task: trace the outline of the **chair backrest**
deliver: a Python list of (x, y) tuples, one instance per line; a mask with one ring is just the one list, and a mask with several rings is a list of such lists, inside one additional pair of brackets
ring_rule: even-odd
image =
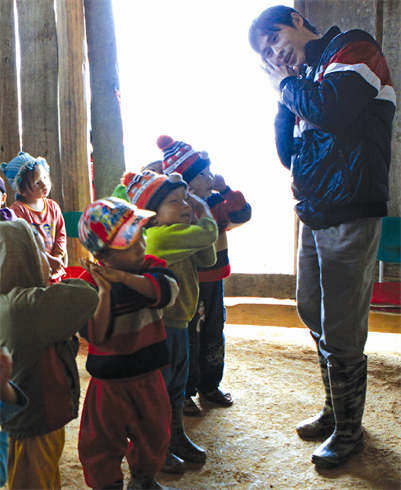
[(389, 263), (400, 263), (401, 259), (401, 218), (397, 217), (384, 217), (382, 220), (382, 229), (378, 252), (377, 256), (377, 260)]
[(67, 212), (63, 213), (65, 224), (66, 229), (67, 237), (76, 238), (78, 238), (78, 222), (82, 213), (83, 212), (77, 211), (70, 211), (72, 212)]

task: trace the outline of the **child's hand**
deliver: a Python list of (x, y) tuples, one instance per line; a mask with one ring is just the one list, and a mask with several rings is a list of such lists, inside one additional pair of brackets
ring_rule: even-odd
[(122, 279), (123, 271), (117, 270), (109, 267), (103, 266), (99, 266), (95, 264), (92, 264), (92, 270), (94, 270), (99, 274), (106, 280), (110, 282), (122, 282)]
[(213, 190), (217, 191), (218, 192), (223, 192), (227, 187), (227, 185), (223, 176), (215, 174), (214, 177)]
[(49, 264), (51, 268), (53, 274), (57, 273), (64, 265), (62, 258), (53, 256), (49, 254), (46, 254), (49, 261)]
[(1, 400), (7, 403), (17, 403), (18, 398), (14, 388), (10, 385), (9, 380), (11, 375), (12, 369), (12, 360), (7, 348), (3, 346), (0, 350), (0, 390)]
[(96, 273), (104, 279), (109, 282), (122, 282), (122, 271), (117, 270), (112, 268), (98, 265), (91, 261), (87, 259), (79, 259), (80, 264), (85, 270), (91, 274)]
[(208, 205), (201, 198), (194, 194), (188, 194), (188, 202), (192, 208), (199, 218), (207, 216), (207, 217), (211, 217), (213, 220), (213, 217), (211, 213)]

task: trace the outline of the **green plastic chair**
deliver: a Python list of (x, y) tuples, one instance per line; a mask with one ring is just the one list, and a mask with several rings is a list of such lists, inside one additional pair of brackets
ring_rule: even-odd
[(377, 260), (379, 261), (379, 283), (383, 282), (384, 262), (389, 263), (401, 263), (401, 217), (384, 217), (382, 220), (382, 229), (377, 256)]
[(82, 214), (82, 212), (78, 211), (70, 211), (72, 212), (67, 212), (63, 213), (65, 224), (66, 229), (67, 237), (76, 238), (78, 238), (78, 223), (80, 218)]

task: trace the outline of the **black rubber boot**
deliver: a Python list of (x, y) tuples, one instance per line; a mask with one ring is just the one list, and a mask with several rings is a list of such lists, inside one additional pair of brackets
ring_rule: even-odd
[(169, 449), (172, 453), (185, 461), (198, 464), (204, 464), (207, 456), (206, 451), (195, 444), (189, 439), (185, 432), (183, 420), (183, 406), (178, 408), (173, 408), (172, 412), (170, 445)]
[(312, 455), (312, 463), (323, 468), (332, 468), (338, 466), (347, 462), (353, 454), (361, 453), (364, 448), (364, 435), (362, 425), (362, 419), (365, 405), (367, 382), (367, 357), (362, 362), (354, 366), (338, 367), (329, 367), (329, 376), (333, 407), (335, 418), (335, 431)]
[(131, 472), (131, 478), (128, 484), (127, 490), (180, 490), (177, 488), (164, 486), (160, 484), (155, 480), (154, 476), (144, 476), (135, 474)]
[(298, 435), (302, 438), (313, 438), (332, 433), (335, 427), (335, 422), (331, 396), (330, 385), (328, 372), (327, 361), (318, 348), (317, 347), (319, 365), (322, 379), (325, 391), (325, 402), (321, 411), (315, 416), (307, 419), (299, 423), (296, 427)]
[(164, 464), (162, 468), (161, 469), (162, 472), (172, 474), (183, 474), (185, 471), (185, 465), (184, 461), (180, 458), (173, 454), (168, 449), (166, 456)]

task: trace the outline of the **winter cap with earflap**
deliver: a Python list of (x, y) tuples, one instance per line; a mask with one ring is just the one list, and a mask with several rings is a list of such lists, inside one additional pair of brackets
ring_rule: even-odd
[(174, 141), (170, 136), (162, 135), (157, 140), (157, 146), (164, 152), (163, 163), (163, 170), (165, 174), (170, 174), (173, 172), (177, 172), (182, 175), (184, 180), (188, 183), (193, 179), (208, 166), (212, 163), (211, 162), (206, 151), (199, 152), (194, 150), (191, 145), (180, 141)]
[(128, 249), (141, 235), (141, 230), (151, 216), (156, 213), (140, 209), (124, 200), (113, 197), (108, 197), (96, 201), (87, 206), (80, 218), (78, 225), (79, 240), (88, 251), (92, 253), (98, 252), (105, 248), (109, 248), (123, 250)]
[(49, 166), (44, 158), (39, 156), (35, 158), (29, 154), (21, 151), (15, 158), (11, 160), (8, 164), (4, 162), (1, 165), (1, 169), (8, 180), (12, 189), (18, 193), (20, 193), (20, 185), (23, 175), (26, 170), (32, 170), (36, 165), (41, 164), (49, 174), (50, 170)]
[(127, 194), (131, 203), (147, 210), (156, 211), (159, 206), (166, 196), (177, 188), (182, 186), (186, 189), (187, 185), (179, 173), (173, 173), (169, 175), (157, 174), (151, 171), (146, 171), (136, 174), (132, 172), (127, 172), (120, 181), (127, 187)]

